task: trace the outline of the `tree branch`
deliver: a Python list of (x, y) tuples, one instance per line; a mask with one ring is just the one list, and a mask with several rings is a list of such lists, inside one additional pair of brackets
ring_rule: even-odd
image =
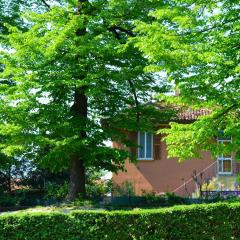
[(137, 120), (137, 124), (139, 124), (140, 119), (140, 115), (138, 107), (139, 107), (139, 104), (137, 95), (136, 90), (132, 81), (129, 79), (128, 81), (132, 91), (134, 97), (135, 105), (137, 109), (136, 120)]
[(113, 28), (122, 32), (123, 32), (132, 37), (136, 36), (135, 35), (132, 31), (124, 28), (120, 26), (112, 26), (112, 28)]
[(121, 38), (120, 33), (118, 31), (122, 32), (132, 37), (136, 36), (135, 35), (132, 31), (124, 28), (120, 26), (110, 26), (112, 27), (108, 27), (107, 29), (112, 32), (113, 32), (116, 37), (116, 38), (120, 40)]
[(120, 35), (116, 30), (116, 29), (110, 27), (110, 28), (107, 29), (112, 32), (118, 40), (121, 40), (121, 36)]
[(215, 115), (214, 119), (219, 119), (220, 118), (229, 112), (233, 109), (239, 105), (236, 103), (235, 103), (233, 104), (220, 113), (216, 116)]
[(44, 5), (49, 9), (52, 7), (44, 0), (41, 0)]
[(211, 30), (219, 27), (223, 27), (226, 24), (233, 22), (240, 19), (239, 18), (238, 16), (237, 18), (229, 19), (221, 23), (217, 24), (214, 25), (208, 28), (205, 28), (201, 30), (197, 31), (191, 31), (181, 34), (182, 35), (188, 35), (192, 34), (196, 33), (194, 34), (199, 34), (210, 31)]

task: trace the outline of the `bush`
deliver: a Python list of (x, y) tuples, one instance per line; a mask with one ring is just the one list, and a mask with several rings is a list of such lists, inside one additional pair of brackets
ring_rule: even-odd
[(174, 193), (166, 193), (166, 196), (165, 194), (167, 204), (170, 206), (176, 205), (183, 204), (185, 203), (185, 199), (183, 197), (179, 196), (178, 196)]
[(45, 190), (45, 194), (44, 198), (47, 199), (51, 199), (60, 201), (65, 199), (67, 195), (68, 191), (69, 184), (66, 180), (63, 184), (59, 184), (50, 182), (47, 183), (44, 190)]
[(15, 196), (9, 193), (5, 193), (7, 194), (1, 194), (0, 197), (0, 207), (4, 207), (19, 206), (22, 200), (22, 198), (17, 196)]
[(117, 185), (112, 188), (114, 188), (113, 191), (114, 191), (116, 196), (135, 196), (135, 192), (133, 183), (130, 181), (126, 180), (122, 185)]
[(72, 240), (97, 240), (101, 239), (110, 240), (165, 240), (169, 239), (174, 240), (208, 240), (239, 239), (240, 233), (240, 203), (234, 203), (230, 204), (222, 203), (215, 204), (183, 206), (178, 206), (169, 208), (161, 209), (126, 211), (114, 211), (110, 212), (102, 211), (75, 211), (70, 214), (56, 213), (43, 213), (15, 214), (0, 216), (0, 240), (28, 240), (39, 239), (44, 240), (53, 239), (61, 240), (65, 239)]
[(101, 180), (97, 180), (94, 182), (86, 184), (86, 188), (87, 196), (90, 198), (101, 198), (110, 194), (111, 194), (112, 185), (112, 181), (110, 180), (104, 180), (106, 181)]
[(36, 205), (43, 204), (43, 192), (39, 191), (41, 190), (24, 189), (20, 189), (18, 190), (13, 191), (10, 193), (4, 193), (0, 194), (0, 207), (11, 207), (28, 206), (32, 206)]
[[(165, 207), (169, 206), (168, 207), (176, 205), (182, 205), (191, 204), (190, 200), (189, 199), (178, 196), (173, 193), (167, 193), (164, 195), (156, 195), (156, 193), (152, 192), (147, 192), (143, 191), (141, 196), (127, 195), (125, 194), (119, 195), (112, 197), (110, 202), (104, 205), (108, 207), (108, 208), (112, 206), (113, 207), (144, 207), (148, 208)], [(115, 192), (116, 194), (116, 189)]]

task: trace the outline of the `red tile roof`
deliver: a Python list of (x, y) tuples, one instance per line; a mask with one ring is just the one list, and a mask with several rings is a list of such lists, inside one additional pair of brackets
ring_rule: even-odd
[(211, 112), (211, 110), (207, 109), (193, 109), (189, 108), (187, 109), (183, 107), (178, 106), (171, 104), (167, 104), (163, 102), (159, 102), (157, 103), (153, 103), (154, 106), (161, 111), (171, 110), (175, 111), (175, 115), (174, 113), (170, 121), (190, 122), (197, 120), (198, 117), (203, 116), (209, 115)]
[(178, 116), (178, 120), (183, 121), (193, 121), (197, 120), (198, 117), (203, 116), (209, 115), (212, 112), (208, 109), (197, 109), (199, 110), (193, 109), (188, 109), (186, 110), (181, 110), (183, 111), (179, 110), (181, 111), (176, 115)]

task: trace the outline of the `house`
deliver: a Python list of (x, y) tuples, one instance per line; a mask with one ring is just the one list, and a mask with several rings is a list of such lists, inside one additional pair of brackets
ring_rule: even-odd
[[(172, 192), (178, 195), (193, 195), (197, 191), (199, 186), (197, 182), (201, 182), (203, 188), (202, 190), (234, 190), (238, 189), (238, 185), (236, 182), (236, 176), (240, 169), (240, 165), (233, 160), (233, 155), (225, 156), (211, 157), (210, 152), (201, 152), (201, 158), (188, 160), (180, 163), (177, 158), (167, 158), (167, 147), (162, 135), (156, 135), (146, 132), (129, 132), (129, 137), (140, 147), (128, 149), (137, 157), (137, 163), (133, 164), (126, 160), (125, 165), (126, 171), (113, 174), (112, 180), (114, 185), (119, 187), (123, 186), (126, 182), (130, 183), (136, 195), (140, 195), (153, 192), (157, 194), (162, 194), (168, 192)], [(203, 109), (201, 110), (188, 110), (178, 114), (178, 121), (187, 124), (193, 122), (200, 116), (209, 114), (209, 110)], [(219, 137), (217, 140), (219, 144), (225, 144), (231, 141), (231, 138)], [(117, 142), (113, 142), (113, 147), (118, 148), (123, 148), (122, 144)], [(159, 124), (160, 128), (168, 127), (168, 123)]]

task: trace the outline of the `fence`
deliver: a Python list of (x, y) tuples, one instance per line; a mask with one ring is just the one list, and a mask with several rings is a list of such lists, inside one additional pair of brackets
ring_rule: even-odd
[(222, 198), (233, 197), (240, 197), (240, 191), (236, 190), (232, 191), (231, 190), (227, 191), (202, 191), (202, 196), (205, 198), (213, 198), (218, 197)]

